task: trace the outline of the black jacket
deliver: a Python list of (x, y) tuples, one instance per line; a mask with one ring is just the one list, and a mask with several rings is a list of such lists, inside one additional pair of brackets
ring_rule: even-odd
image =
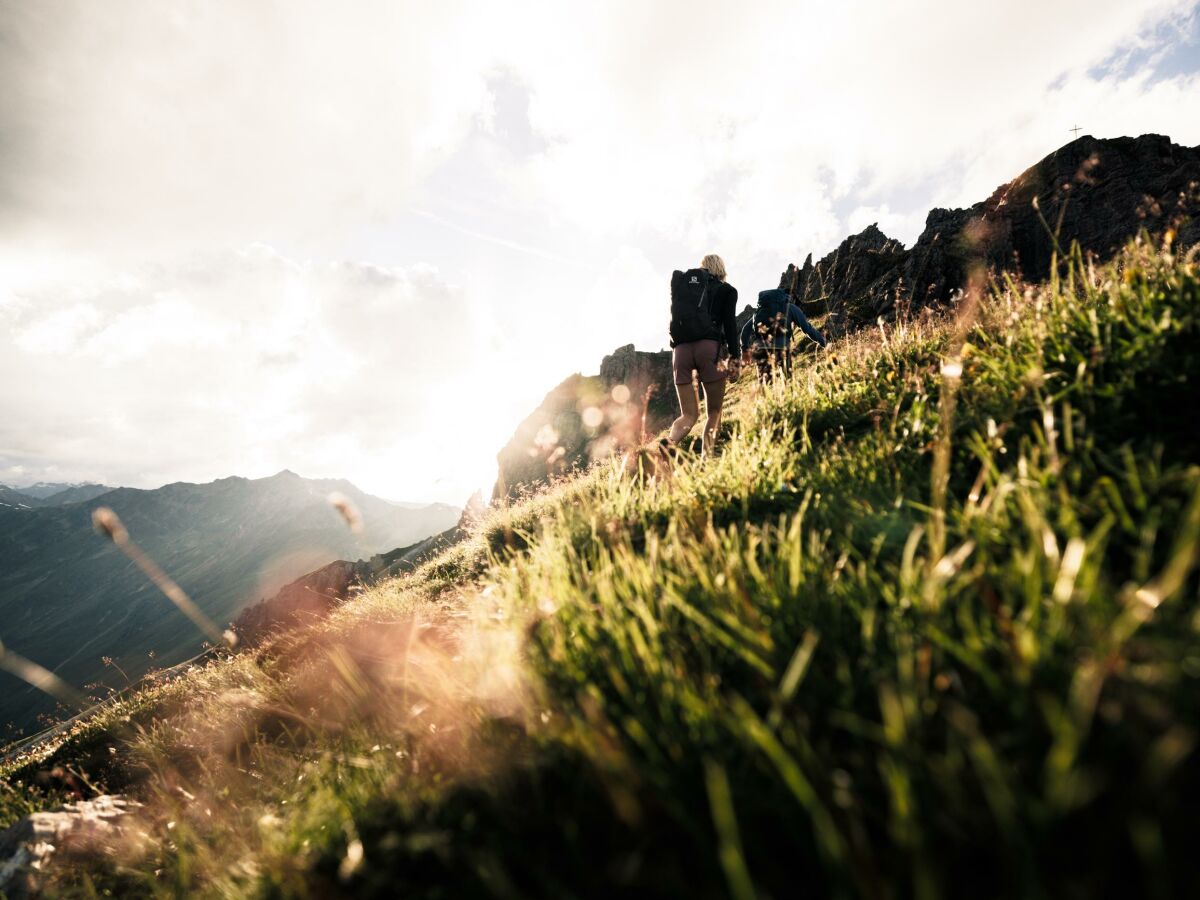
[[(739, 330), (736, 323), (738, 292), (733, 286), (723, 282), (719, 282), (719, 290), (711, 307), (711, 312), (714, 323), (719, 325), (724, 334), (724, 341), (730, 357), (736, 359), (740, 358), (741, 352), (739, 338)], [(718, 333), (715, 338), (720, 341), (722, 336)]]
[[(738, 292), (732, 285), (714, 280), (716, 291), (709, 307), (714, 328), (707, 338), (725, 343), (729, 355), (734, 358), (739, 358), (741, 353), (736, 319)], [(670, 347), (676, 346), (676, 342), (672, 339)]]

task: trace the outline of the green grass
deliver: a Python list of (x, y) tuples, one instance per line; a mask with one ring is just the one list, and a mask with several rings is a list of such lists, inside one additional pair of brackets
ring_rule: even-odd
[[(1192, 409), (1199, 368), (1200, 277), (1195, 267), (1140, 246), (1100, 270), (1074, 259), (1070, 276), (1038, 289), (1008, 283), (964, 302), (962, 317), (904, 323), (864, 333), (802, 361), (788, 384), (735, 387), (720, 456), (683, 462), (669, 483), (633, 484), (605, 464), (487, 518), (473, 538), (411, 575), (371, 590), (322, 625), (193, 673), (58, 746), (55, 765), (93, 767), (99, 745), (108, 756), (96, 779), (130, 789), (148, 803), (142, 838), (118, 852), (63, 870), (58, 891), (157, 895), (607, 897), (619, 892), (649, 895), (878, 897), (1184, 895), (1200, 888), (1191, 859), (1192, 813), (1200, 799), (1200, 609), (1196, 569), (1200, 530), (1200, 426)], [(56, 796), (35, 786), (45, 759), (8, 768), (0, 813), (8, 818)]]

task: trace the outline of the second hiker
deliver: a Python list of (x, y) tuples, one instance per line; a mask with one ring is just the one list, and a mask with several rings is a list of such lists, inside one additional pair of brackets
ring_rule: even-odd
[[(680, 406), (680, 415), (672, 424), (668, 441), (673, 445), (687, 435), (699, 417), (698, 397), (693, 381), (694, 372), (703, 386), (707, 418), (703, 433), (704, 453), (711, 453), (720, 421), (726, 378), (734, 380), (740, 375), (741, 358), (736, 318), (737, 290), (726, 282), (726, 267), (720, 256), (711, 254), (704, 257), (699, 268), (674, 272), (671, 281), (671, 313), (670, 332), (673, 373)], [(722, 366), (722, 350), (728, 351), (727, 362)]]
[(825, 347), (827, 342), (823, 335), (811, 324), (799, 306), (790, 302), (788, 293), (782, 289), (771, 289), (759, 293), (758, 304), (753, 316), (743, 327), (740, 335), (741, 343), (752, 360), (757, 364), (760, 379), (767, 380), (773, 373), (781, 368), (787, 369), (790, 362), (788, 351), (792, 340), (792, 326), (796, 325), (810, 338), (820, 346)]

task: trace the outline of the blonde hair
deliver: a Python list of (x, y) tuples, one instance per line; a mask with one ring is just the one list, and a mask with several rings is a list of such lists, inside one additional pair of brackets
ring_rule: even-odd
[(709, 254), (704, 257), (700, 266), (708, 271), (719, 280), (725, 281), (727, 276), (725, 264), (721, 257), (715, 254)]

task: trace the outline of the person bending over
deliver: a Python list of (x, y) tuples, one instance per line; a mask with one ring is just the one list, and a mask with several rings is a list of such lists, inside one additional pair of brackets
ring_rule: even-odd
[(787, 350), (792, 340), (792, 325), (798, 326), (804, 333), (821, 347), (828, 346), (825, 337), (810, 323), (800, 307), (790, 301), (787, 293), (780, 288), (759, 292), (758, 304), (753, 317), (743, 325), (740, 336), (740, 342), (750, 358), (757, 364), (760, 379), (766, 381), (787, 362)]

